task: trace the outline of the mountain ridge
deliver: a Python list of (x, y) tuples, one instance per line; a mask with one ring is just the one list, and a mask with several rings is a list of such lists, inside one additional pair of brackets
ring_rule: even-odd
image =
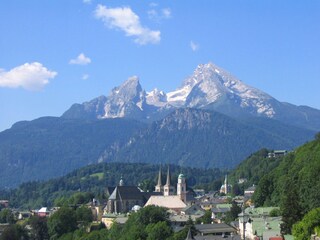
[(74, 105), (61, 116), (65, 118), (97, 118), (95, 119), (122, 117), (135, 119), (141, 121), (151, 122), (160, 119), (177, 108), (193, 108), (214, 110), (232, 117), (245, 118), (255, 116), (279, 120), (284, 123), (313, 130), (320, 131), (320, 110), (309, 107), (299, 106), (284, 102), (280, 102), (268, 94), (260, 90), (250, 86), (239, 80), (228, 72), (212, 63), (198, 65), (191, 76), (186, 78), (180, 87), (173, 91), (167, 93), (157, 89), (147, 92), (141, 88), (138, 76), (131, 77), (118, 87), (114, 88), (110, 95), (81, 104)]
[(278, 121), (258, 118), (254, 118), (240, 121), (218, 112), (199, 109), (186, 108), (175, 110), (163, 119), (154, 122), (131, 137), (128, 142), (118, 148), (118, 152), (107, 148), (101, 157), (104, 161), (113, 161), (136, 162), (159, 163), (165, 164), (170, 163), (186, 166), (199, 166), (225, 168), (231, 168), (239, 163), (253, 152), (262, 148), (277, 149), (285, 149), (290, 150), (312, 138), (316, 132), (306, 130), (301, 128), (288, 126)]
[[(193, 75), (185, 80), (181, 87), (167, 94), (160, 90), (144, 91), (137, 76), (132, 77), (119, 87), (113, 88), (109, 96), (101, 96), (82, 104), (75, 104), (60, 117), (45, 117), (31, 121), (18, 122), (9, 129), (0, 133), (0, 187), (12, 187), (25, 181), (46, 179), (60, 175), (84, 165), (103, 161), (165, 163), (173, 163), (183, 166), (191, 166), (232, 168), (247, 156), (261, 148), (289, 150), (311, 139), (320, 128), (320, 111), (306, 106), (297, 106), (287, 103), (282, 103), (261, 91), (246, 85), (222, 69), (212, 64), (203, 64), (198, 67)], [(268, 117), (268, 110), (276, 114)]]

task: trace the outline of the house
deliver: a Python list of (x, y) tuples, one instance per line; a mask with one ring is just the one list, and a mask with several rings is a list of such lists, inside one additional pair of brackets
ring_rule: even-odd
[(50, 215), (50, 212), (47, 207), (42, 207), (40, 210), (36, 211), (37, 216), (42, 217), (46, 217)]
[(275, 150), (272, 152), (268, 153), (268, 158), (272, 158), (279, 157), (287, 155), (288, 151), (286, 150)]
[(194, 205), (188, 206), (184, 209), (181, 212), (182, 215), (194, 215), (198, 216), (196, 215), (203, 216), (205, 214), (205, 210), (204, 209), (199, 206), (201, 205), (195, 204)]
[[(251, 207), (244, 210), (248, 214), (251, 221), (249, 221), (245, 224), (245, 228), (246, 238), (248, 239), (252, 239), (252, 240), (257, 238), (268, 239), (281, 236), (281, 231), (280, 226), (282, 222), (280, 217), (270, 217), (269, 214), (272, 209), (274, 209), (273, 207), (263, 208), (251, 208)], [(239, 226), (240, 234), (242, 237), (243, 231), (243, 222), (242, 224), (239, 220)]]
[(223, 218), (225, 217), (228, 212), (230, 212), (230, 208), (228, 208), (216, 207), (211, 209), (212, 213), (212, 219), (213, 219), (218, 222)]
[(201, 197), (205, 195), (205, 190), (203, 189), (194, 189), (194, 192), (197, 198)]
[(244, 190), (244, 195), (251, 195), (255, 192), (256, 188), (256, 186), (254, 185)]
[(169, 216), (169, 220), (174, 230), (176, 229), (180, 230), (182, 226), (185, 226), (190, 219), (194, 222), (199, 218), (202, 216), (196, 215), (186, 215), (170, 214)]
[(195, 224), (195, 227), (200, 234), (201, 236), (212, 235), (218, 235), (225, 236), (236, 235), (237, 231), (236, 229), (225, 223), (218, 223), (220, 224), (215, 223), (213, 224)]
[(124, 223), (128, 220), (128, 216), (124, 214), (105, 214), (107, 215), (103, 215), (101, 221), (106, 227), (106, 228), (110, 229), (110, 228), (114, 222), (118, 223), (119, 224), (126, 224)]

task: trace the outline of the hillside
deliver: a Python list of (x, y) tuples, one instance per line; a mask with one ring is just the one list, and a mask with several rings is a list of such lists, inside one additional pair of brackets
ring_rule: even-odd
[(93, 163), (97, 163), (101, 154), (105, 148), (112, 146), (115, 147), (123, 142), (137, 130), (145, 126), (143, 124), (135, 121), (123, 119), (89, 120), (80, 120), (49, 117), (45, 117), (31, 121), (19, 122), (9, 129), (0, 133), (0, 172), (0, 189), (4, 187), (13, 187), (23, 182), (34, 180), (42, 180), (64, 175), (69, 172), (77, 168)]
[(183, 166), (233, 168), (252, 153), (262, 148), (277, 149), (292, 149), (304, 143), (314, 135), (313, 131), (298, 128), (283, 124), (277, 121), (263, 118), (249, 118), (245, 120), (237, 120), (217, 112), (194, 109), (178, 109), (160, 121), (155, 122), (146, 129), (144, 129), (135, 135), (122, 147), (116, 153), (111, 149), (107, 149), (102, 157), (107, 161), (145, 162), (152, 163), (168, 163), (177, 164)]
[(267, 149), (262, 149), (252, 154), (246, 159), (239, 164), (234, 170), (232, 170), (228, 176), (229, 181), (232, 185), (237, 184), (239, 179), (243, 178), (247, 180), (244, 184), (244, 188), (254, 185), (258, 185), (260, 179), (271, 171), (275, 169), (282, 161), (283, 157), (272, 158), (268, 158), (268, 155), (271, 151)]
[(319, 176), (320, 166), (320, 136), (318, 133), (315, 140), (305, 144), (286, 156), (280, 161), (278, 166), (262, 177), (259, 182), (257, 189), (254, 195), (254, 199), (256, 206), (280, 206), (282, 212), (284, 224), (283, 230), (286, 232), (291, 232), (291, 226), (296, 222), (302, 219), (303, 216), (312, 209), (320, 207), (320, 194), (319, 190), (320, 186)]
[(206, 110), (194, 109), (177, 109), (166, 117), (149, 125), (125, 118), (120, 118), (93, 120), (46, 117), (27, 122), (19, 122), (10, 129), (0, 133), (0, 163), (2, 167), (0, 171), (0, 188), (9, 187), (14, 187), (26, 181), (48, 179), (63, 175), (73, 170), (86, 165), (103, 161), (110, 162), (136, 162), (174, 164), (184, 166), (224, 168), (232, 168), (252, 153), (264, 147), (271, 149), (291, 149), (305, 142), (314, 135), (313, 131), (290, 126), (277, 121), (265, 118), (248, 118), (244, 120), (234, 119), (222, 114)]
[[(39, 208), (43, 206), (53, 206), (55, 200), (59, 201), (67, 198), (77, 192), (91, 192), (96, 198), (105, 199), (106, 187), (115, 186), (119, 183), (120, 178), (123, 177), (126, 185), (138, 185), (143, 189), (153, 191), (157, 180), (159, 169), (159, 165), (146, 164), (108, 163), (101, 163), (84, 167), (74, 171), (62, 177), (43, 182), (28, 182), (21, 185), (15, 189), (10, 191), (0, 190), (0, 199), (9, 199), (11, 207), (18, 207), (23, 209), (32, 208)], [(213, 182), (217, 179), (220, 183), (220, 179), (226, 174), (218, 169), (205, 169), (185, 167), (182, 168), (176, 165), (170, 165), (171, 179), (171, 184), (175, 185), (179, 174), (183, 172), (186, 177), (188, 187), (192, 187), (198, 185), (204, 186)], [(165, 171), (167, 166), (162, 166)], [(163, 176), (163, 181), (166, 179)]]
[[(320, 139), (318, 133), (318, 139), (308, 143), (296, 149), (296, 150), (285, 157), (283, 159), (277, 167), (268, 174), (265, 175), (261, 180), (258, 187), (257, 193), (255, 197), (257, 205), (265, 205), (269, 204), (278, 205), (285, 195), (289, 193), (289, 190), (292, 186), (297, 195), (296, 198), (299, 199), (299, 204), (303, 210), (304, 213), (316, 207), (320, 207), (320, 193), (318, 190), (320, 186), (319, 180), (320, 160)], [(270, 191), (265, 192), (265, 188), (268, 184), (274, 187), (272, 188), (269, 187)]]

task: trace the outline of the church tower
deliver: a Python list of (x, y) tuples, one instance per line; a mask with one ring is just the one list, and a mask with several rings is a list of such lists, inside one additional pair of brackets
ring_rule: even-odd
[(157, 185), (155, 187), (155, 192), (163, 192), (164, 188), (163, 190), (162, 181), (162, 176), (161, 165), (159, 171), (158, 181)]
[(122, 176), (122, 174), (119, 182), (119, 185), (117, 186), (124, 186), (125, 184)]
[(186, 186), (186, 180), (184, 175), (183, 174), (179, 174), (178, 178), (177, 189), (177, 194), (184, 203), (186, 203), (186, 193), (187, 195)]
[(227, 179), (227, 175), (225, 175), (224, 188), (224, 193), (227, 194), (228, 194), (228, 186)]
[(169, 167), (168, 165), (167, 175), (167, 179), (166, 183), (163, 188), (164, 190), (164, 196), (174, 195), (173, 194), (173, 187), (171, 186), (170, 179), (170, 172)]

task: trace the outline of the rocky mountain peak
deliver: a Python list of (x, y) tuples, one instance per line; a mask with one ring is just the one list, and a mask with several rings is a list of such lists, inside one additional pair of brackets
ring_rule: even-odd
[(139, 78), (136, 76), (131, 76), (133, 77), (129, 77), (123, 84), (118, 87), (116, 87), (112, 90), (110, 98), (111, 97), (115, 97), (123, 99), (123, 101), (126, 101), (136, 97), (137, 96), (139, 96), (143, 91), (139, 81)]
[(166, 93), (155, 88), (155, 89), (150, 92), (147, 92), (146, 99), (147, 103), (150, 105), (156, 106), (159, 107), (165, 106), (167, 103), (167, 97)]
[[(98, 98), (82, 104), (74, 104), (63, 116), (67, 118), (88, 118), (92, 119), (101, 118), (113, 118), (124, 117), (147, 121), (151, 122), (162, 118), (175, 109), (182, 108), (190, 108), (214, 110), (232, 117), (247, 117), (251, 116), (266, 117), (281, 120), (285, 122), (289, 119), (297, 118), (295, 125), (300, 126), (319, 125), (316, 120), (310, 123), (311, 114), (319, 115), (318, 111), (310, 110), (292, 105), (282, 103), (260, 90), (250, 86), (241, 81), (223, 69), (210, 62), (198, 65), (191, 76), (185, 79), (182, 86), (173, 91), (166, 93), (160, 90), (155, 89), (147, 93), (143, 90), (137, 76), (133, 76), (129, 78), (122, 84), (112, 90), (110, 96)], [(288, 112), (293, 116), (289, 117)]]

